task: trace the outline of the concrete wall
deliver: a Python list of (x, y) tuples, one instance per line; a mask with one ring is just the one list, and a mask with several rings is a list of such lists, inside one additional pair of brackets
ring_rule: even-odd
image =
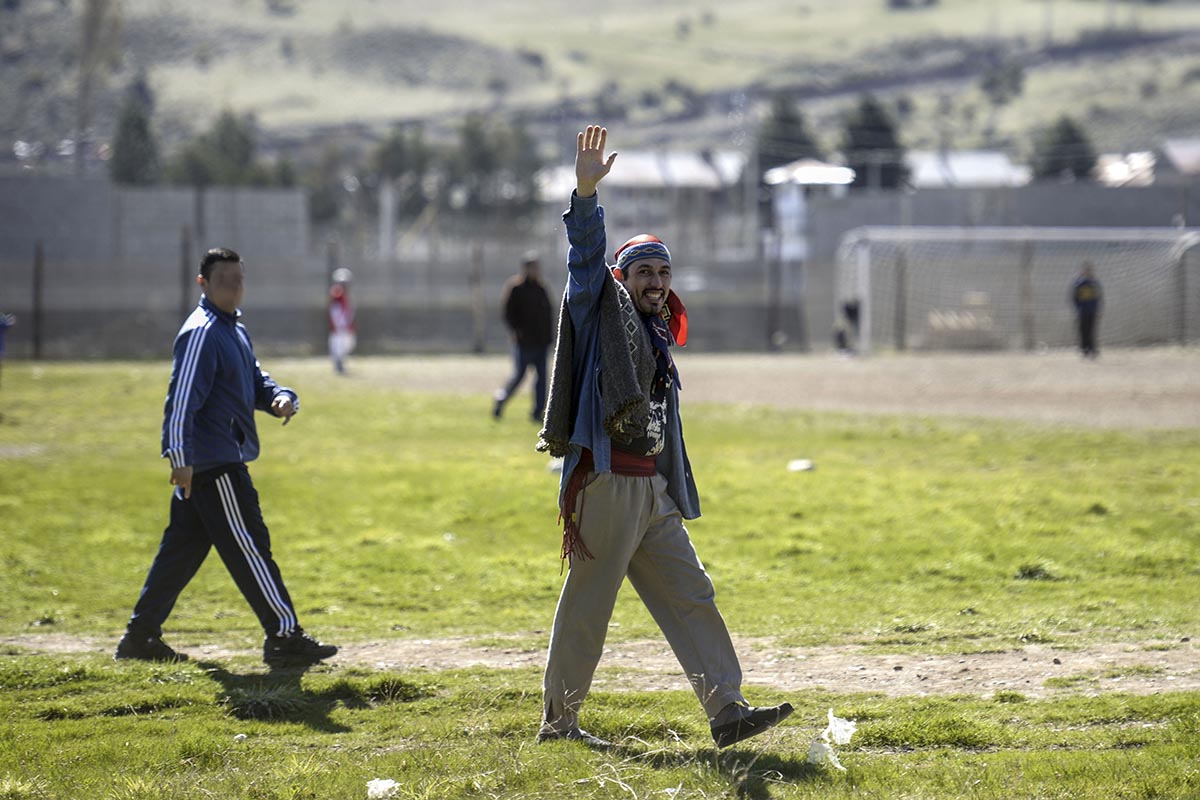
[[(33, 353), (32, 282), (35, 242), (44, 248), (41, 355), (54, 358), (167, 356), (181, 320), (199, 296), (193, 277), (203, 248), (230, 246), (245, 257), (248, 277), (244, 319), (263, 353), (324, 353), (327, 280), (332, 266), (349, 266), (357, 275), (352, 295), (359, 309), (360, 353), (505, 351), (510, 344), (499, 314), (501, 287), (529, 248), (541, 251), (544, 275), (557, 304), (565, 278), (566, 244), (558, 205), (523, 224), (445, 218), (418, 232), (402, 230), (394, 259), (378, 259), (375, 245), (343, 240), (333, 256), (309, 228), (304, 193), (294, 190), (143, 188), (116, 187), (103, 180), (77, 180), (20, 175), (0, 177), (0, 309), (20, 317), (7, 338), (9, 355), (22, 358)], [(804, 264), (778, 263), (752, 240), (752, 231), (737, 203), (676, 198), (668, 215), (614, 202), (609, 212), (609, 254), (625, 237), (648, 230), (664, 236), (675, 255), (675, 288), (689, 306), (691, 347), (701, 351), (761, 351), (767, 349), (769, 330), (782, 333), (774, 344), (787, 350), (828, 348), (834, 323), (836, 249), (844, 232), (863, 225), (1172, 226), (1180, 215), (1200, 216), (1200, 188), (1103, 189), (1090, 186), (1038, 186), (999, 190), (927, 190), (909, 194), (856, 194), (812, 199), (809, 219), (810, 259)], [(1188, 283), (1187, 309), (1200, 308), (1199, 279)], [(1200, 319), (1188, 328), (1200, 338)]]
[(0, 178), (0, 309), (19, 317), (7, 340), (12, 356), (32, 353), (35, 249), (40, 242), (42, 253), (42, 354), (47, 357), (136, 356), (166, 355), (183, 316), (198, 300), (199, 290), (194, 281), (202, 251), (215, 245), (235, 248), (246, 261), (249, 283), (247, 307), (278, 313), (293, 308), (309, 287), (325, 284), (323, 265), (309, 255), (306, 200), (299, 190), (214, 189), (201, 192), (188, 189), (116, 187), (106, 181), (19, 176)]
[[(366, 235), (330, 245), (309, 231), (304, 196), (300, 191), (115, 187), (106, 181), (0, 176), (0, 310), (17, 314), (19, 324), (7, 334), (8, 353), (17, 358), (33, 354), (33, 263), (36, 242), (43, 245), (41, 355), (48, 358), (167, 357), (178, 325), (200, 296), (194, 280), (201, 252), (211, 246), (230, 246), (243, 256), (248, 274), (244, 318), (260, 353), (325, 353), (327, 278), (334, 265), (348, 267), (356, 274), (351, 296), (358, 307), (359, 353), (506, 351), (511, 346), (499, 311), (503, 283), (516, 272), (522, 255), (532, 248), (542, 255), (543, 273), (556, 307), (564, 285), (567, 247), (559, 207), (547, 207), (535, 220), (519, 225), (499, 220), (441, 219), (415, 234), (402, 230), (394, 259), (379, 259), (373, 239)], [(758, 350), (764, 347), (763, 271), (742, 245), (748, 234), (742, 217), (708, 203), (680, 202), (675, 209), (695, 208), (695, 214), (643, 215), (624, 207), (610, 215), (610, 256), (615, 243), (649, 228), (673, 241), (680, 290), (693, 310), (692, 342), (697, 349)]]

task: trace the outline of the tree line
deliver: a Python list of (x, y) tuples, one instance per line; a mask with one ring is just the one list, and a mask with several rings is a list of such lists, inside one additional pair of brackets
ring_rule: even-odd
[[(134, 80), (125, 93), (113, 142), (110, 172), (115, 182), (136, 185), (304, 187), (314, 223), (336, 221), (341, 214), (362, 210), (377, 212), (381, 187), (390, 186), (397, 215), (414, 215), (431, 206), (470, 213), (526, 213), (536, 201), (536, 174), (545, 165), (536, 140), (520, 121), (507, 121), (480, 113), (465, 114), (452, 143), (432, 143), (419, 122), (398, 126), (365, 154), (330, 145), (299, 170), (289, 159), (264, 160), (258, 152), (258, 130), (253, 116), (223, 111), (207, 130), (200, 132), (170, 158), (162, 157), (153, 131), (154, 97), (144, 76)], [(864, 93), (844, 117), (837, 147), (842, 162), (856, 171), (854, 187), (893, 189), (905, 185), (909, 177), (898, 115), (876, 96)], [(756, 143), (760, 172), (803, 158), (828, 161), (832, 157), (817, 141), (795, 99), (782, 92), (773, 96), (768, 113), (758, 128)], [(1031, 168), (1034, 178), (1088, 180), (1096, 161), (1095, 151), (1087, 135), (1074, 120), (1065, 115), (1033, 136)], [(1020, 92), (1021, 73), (1003, 64), (984, 78), (983, 87), (998, 107)]]
[[(838, 147), (842, 162), (856, 172), (852, 187), (893, 189), (906, 185), (909, 177), (897, 116), (878, 98), (868, 93), (860, 96), (856, 104), (844, 117)], [(1035, 180), (1090, 180), (1097, 160), (1095, 149), (1083, 128), (1069, 115), (1061, 115), (1050, 125), (1033, 133), (1030, 167)], [(802, 158), (829, 160), (830, 156), (818, 143), (797, 103), (786, 94), (780, 93), (773, 97), (770, 110), (760, 129), (756, 144), (761, 172)], [(1006, 77), (985, 76), (986, 90), (1006, 99), (992, 100), (1000, 106), (1019, 89), (1012, 88), (1018, 80), (1006, 67)]]
[(465, 115), (452, 143), (430, 143), (420, 123), (398, 125), (366, 154), (330, 143), (314, 158), (298, 167), (288, 158), (267, 159), (260, 154), (258, 129), (254, 116), (223, 110), (208, 129), (199, 133), (170, 158), (164, 158), (153, 130), (154, 98), (144, 75), (134, 80), (123, 95), (108, 168), (114, 182), (130, 185), (301, 187), (308, 192), (313, 222), (333, 222), (343, 213), (364, 207), (377, 211), (379, 191), (386, 182), (393, 190), (398, 214), (417, 214), (430, 205), (469, 213), (482, 211), (524, 213), (536, 202), (536, 175), (544, 165), (536, 142), (521, 121), (504, 121), (478, 112)]

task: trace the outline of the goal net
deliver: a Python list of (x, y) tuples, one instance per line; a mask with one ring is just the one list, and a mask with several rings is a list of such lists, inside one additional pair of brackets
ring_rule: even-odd
[(882, 227), (860, 227), (844, 234), (837, 256), (837, 313), (850, 344), (865, 353), (873, 349), (975, 350), (1038, 349), (1076, 345), (1076, 315), (1069, 296), (1073, 282), (1087, 261), (1104, 290), (1098, 332), (1100, 346), (1136, 346), (1200, 340), (1200, 232), (1195, 229)]

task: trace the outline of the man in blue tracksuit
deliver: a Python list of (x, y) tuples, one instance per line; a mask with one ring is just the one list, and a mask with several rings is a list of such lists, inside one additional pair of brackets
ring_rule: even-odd
[(336, 654), (337, 647), (318, 642), (300, 628), (294, 607), (271, 552), (269, 532), (262, 519), (258, 498), (245, 463), (258, 457), (259, 447), (253, 411), (265, 410), (287, 423), (299, 408), (296, 392), (276, 384), (258, 365), (245, 327), (238, 321), (244, 288), (244, 266), (238, 253), (220, 247), (204, 254), (197, 281), (205, 293), (175, 338), (173, 367), (164, 412), (162, 455), (170, 460), (173, 491), (170, 521), (114, 658), (159, 661), (187, 660), (162, 640), (162, 626), (183, 590), (214, 546), (265, 630), (263, 660), (270, 666), (305, 666)]

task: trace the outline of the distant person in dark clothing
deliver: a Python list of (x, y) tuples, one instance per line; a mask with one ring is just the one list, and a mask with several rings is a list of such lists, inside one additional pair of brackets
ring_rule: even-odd
[(530, 252), (523, 257), (521, 273), (512, 277), (505, 285), (503, 293), (503, 309), (504, 319), (513, 340), (514, 371), (507, 384), (496, 392), (492, 413), (495, 418), (500, 418), (505, 404), (521, 384), (529, 367), (534, 367), (536, 378), (531, 419), (540, 423), (543, 417), (547, 391), (547, 353), (553, 337), (552, 309), (548, 293), (540, 277), (540, 266), (537, 254)]
[(838, 352), (845, 355), (853, 355), (859, 347), (859, 313), (860, 305), (858, 299), (846, 300), (841, 305), (841, 310), (845, 323), (837, 325), (834, 332), (834, 343)]
[(1070, 299), (1076, 311), (1077, 317), (1080, 350), (1084, 357), (1095, 358), (1099, 355), (1096, 343), (1096, 328), (1102, 305), (1103, 296), (1101, 286), (1094, 274), (1093, 265), (1089, 260), (1082, 263), (1081, 271), (1072, 284)]
[(15, 325), (15, 317), (10, 314), (0, 313), (0, 369), (2, 369), (5, 351), (4, 339), (7, 329)]

